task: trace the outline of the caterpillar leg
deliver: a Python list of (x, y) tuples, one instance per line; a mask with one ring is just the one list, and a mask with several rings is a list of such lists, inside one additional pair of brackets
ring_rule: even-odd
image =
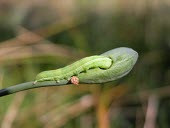
[(70, 80), (71, 83), (77, 85), (79, 84), (79, 78), (75, 76), (72, 76)]
[(60, 80), (56, 80), (55, 80), (57, 84), (58, 82), (59, 84)]
[(38, 81), (37, 80), (33, 82), (33, 85), (35, 85)]
[(53, 80), (57, 82), (55, 83), (59, 83), (60, 81), (58, 78), (54, 77)]

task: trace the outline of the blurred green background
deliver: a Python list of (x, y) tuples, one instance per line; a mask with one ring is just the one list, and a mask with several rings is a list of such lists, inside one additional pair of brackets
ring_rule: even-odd
[(0, 89), (10, 86), (28, 81), (33, 81), (37, 73), (46, 70), (59, 68), (67, 65), (83, 57), (103, 53), (111, 49), (119, 47), (131, 47), (139, 53), (139, 59), (133, 70), (125, 77), (119, 80), (100, 85), (73, 85), (57, 87), (38, 88), (21, 92), (0, 98), (0, 128), (18, 128), (22, 127), (27, 128), (126, 128), (170, 128), (170, 0), (137, 0), (95, 0), (91, 1), (85, 0), (13, 0), (0, 0)]

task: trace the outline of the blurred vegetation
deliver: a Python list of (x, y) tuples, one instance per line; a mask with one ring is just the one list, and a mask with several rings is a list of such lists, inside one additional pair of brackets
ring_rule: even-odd
[(139, 53), (139, 60), (130, 74), (123, 79), (100, 85), (76, 85), (56, 87), (39, 88), (21, 92), (0, 98), (0, 127), (5, 128), (16, 128), (20, 127), (29, 128), (54, 128), (58, 127), (65, 128), (137, 128), (169, 128), (170, 126), (170, 37), (170, 2), (167, 0), (162, 1), (132, 0), (122, 1), (124, 0), (108, 0), (104, 1), (100, 0), (88, 1), (68, 0), (64, 1), (60, 0), (56, 0), (49, 1), (45, 0), (41, 1), (37, 0), (32, 1), (20, 0), (1, 0), (0, 5), (0, 89), (20, 83), (34, 80), (36, 74), (42, 71), (59, 68), (71, 63), (85, 56), (100, 54), (111, 49), (123, 46), (132, 48)]

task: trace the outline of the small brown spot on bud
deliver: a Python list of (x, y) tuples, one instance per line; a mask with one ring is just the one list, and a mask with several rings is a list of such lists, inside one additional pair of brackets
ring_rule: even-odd
[(72, 84), (78, 85), (79, 84), (79, 80), (78, 77), (74, 76), (73, 77), (72, 76), (70, 80)]

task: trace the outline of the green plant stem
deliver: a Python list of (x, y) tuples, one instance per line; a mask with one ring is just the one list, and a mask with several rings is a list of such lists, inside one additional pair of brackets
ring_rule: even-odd
[(5, 88), (1, 90), (0, 91), (0, 97), (11, 94), (21, 91), (35, 88), (43, 87), (54, 86), (58, 86), (65, 85), (69, 84), (67, 80), (61, 80), (60, 82), (56, 83), (56, 81), (51, 81), (39, 82), (34, 85), (33, 82), (34, 81), (19, 84)]

